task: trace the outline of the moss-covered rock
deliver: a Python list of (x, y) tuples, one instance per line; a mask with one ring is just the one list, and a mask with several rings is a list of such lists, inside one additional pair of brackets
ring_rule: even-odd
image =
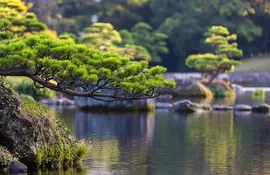
[(216, 80), (218, 81), (213, 81), (209, 86), (209, 87), (212, 92), (214, 97), (217, 98), (222, 98), (231, 96), (235, 96), (235, 92), (233, 88), (229, 85), (229, 83), (222, 80)]
[(3, 172), (7, 172), (8, 170), (8, 168), (10, 164), (13, 160), (16, 160), (7, 149), (1, 146), (0, 147), (0, 175), (2, 171)]
[(83, 155), (87, 152), (87, 148), (85, 144), (76, 140), (71, 133), (63, 123), (63, 122), (54, 117), (47, 107), (28, 98), (21, 98), (11, 89), (4, 83), (0, 81), (0, 145), (4, 146), (23, 163), (28, 166), (29, 169), (38, 168), (43, 168), (56, 169), (64, 166), (71, 166), (79, 163)]
[(165, 95), (166, 94), (169, 94), (173, 96), (174, 97), (193, 97), (208, 98), (212, 98), (212, 92), (204, 85), (198, 81), (197, 80), (189, 79), (179, 79), (174, 81), (178, 82), (177, 83), (176, 87), (168, 90), (161, 89), (158, 91), (162, 92), (165, 91)]
[(270, 105), (263, 103), (264, 104), (260, 104), (254, 105), (252, 107), (252, 112), (261, 113), (269, 113), (270, 111)]
[(194, 113), (198, 112), (211, 110), (211, 107), (208, 105), (203, 105), (190, 102), (192, 101), (187, 100), (183, 100), (181, 101), (175, 102), (173, 105), (173, 110), (177, 112), (190, 113)]

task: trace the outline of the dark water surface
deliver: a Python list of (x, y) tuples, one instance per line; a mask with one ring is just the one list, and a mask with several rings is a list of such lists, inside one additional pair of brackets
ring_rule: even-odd
[[(78, 139), (90, 139), (92, 142), (92, 149), (90, 154), (84, 159), (83, 164), (85, 172), (81, 174), (98, 175), (181, 175), (179, 174), (218, 175), (234, 174), (241, 175), (250, 174), (259, 175), (270, 174), (270, 116), (247, 113), (219, 112), (209, 112), (205, 113), (188, 115), (158, 111), (154, 113), (102, 113), (84, 112), (73, 109), (59, 109), (58, 107), (57, 111), (74, 133)], [(255, 104), (259, 102), (253, 100), (249, 95), (245, 95), (236, 99), (233, 103)], [(228, 103), (226, 101), (218, 101), (213, 103)]]

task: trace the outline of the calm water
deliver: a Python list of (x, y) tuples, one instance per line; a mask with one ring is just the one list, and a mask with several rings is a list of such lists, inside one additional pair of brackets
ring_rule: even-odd
[[(212, 175), (235, 174), (239, 175), (250, 174), (270, 174), (270, 116), (264, 115), (252, 115), (249, 113), (217, 112), (212, 112), (199, 114), (185, 115), (174, 113), (163, 112), (149, 113), (98, 113), (84, 112), (72, 109), (57, 109), (58, 112), (79, 139), (90, 139), (92, 142), (92, 149), (90, 154), (84, 159), (83, 164), (85, 172), (81, 174), (98, 175), (158, 175), (199, 174)], [(212, 103), (242, 103), (247, 104), (258, 103), (258, 100), (252, 100), (250, 93), (235, 100), (220, 100)], [(269, 98), (263, 100), (269, 103)]]

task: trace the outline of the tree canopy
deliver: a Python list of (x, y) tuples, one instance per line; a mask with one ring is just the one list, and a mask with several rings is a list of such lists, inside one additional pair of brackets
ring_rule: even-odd
[(111, 24), (107, 23), (94, 23), (89, 27), (85, 28), (83, 34), (77, 39), (79, 43), (81, 43), (87, 45), (88, 47), (101, 50), (106, 51), (116, 52), (123, 56), (129, 57), (129, 58), (133, 59), (146, 60), (150, 61), (152, 59), (147, 49), (140, 45), (136, 45), (133, 43), (126, 43), (118, 31), (114, 29), (114, 28)]
[(147, 49), (147, 50), (151, 56), (151, 61), (156, 62), (161, 62), (162, 60), (161, 56), (168, 53), (169, 51), (167, 47), (166, 39), (169, 37), (164, 33), (156, 31), (153, 31), (153, 29), (149, 24), (140, 22), (135, 25), (131, 30), (131, 33), (127, 30), (121, 30), (120, 33), (123, 39), (123, 42), (127, 44), (135, 44), (143, 47)]
[[(156, 96), (155, 91), (157, 88), (174, 86), (175, 82), (165, 80), (163, 73), (166, 71), (166, 68), (159, 66), (148, 68), (148, 61), (131, 61), (129, 58), (121, 56), (117, 53), (109, 52), (104, 52), (90, 48), (82, 44), (74, 44), (74, 40), (67, 37), (54, 38), (46, 34), (37, 34), (41, 29), (45, 30), (47, 28), (30, 28), (33, 30), (25, 30), (18, 36), (17, 31), (13, 31), (13, 27), (17, 25), (17, 21), (10, 20), (7, 16), (5, 18), (0, 20), (0, 36), (2, 36), (0, 42), (0, 76), (26, 76), (32, 79), (38, 88), (46, 87), (53, 90), (76, 96), (82, 96), (91, 97), (95, 99), (107, 101), (122, 100), (135, 100), (139, 99), (152, 98)], [(76, 87), (81, 87), (85, 90), (81, 92), (76, 91)], [(19, 24), (26, 28), (29, 24)], [(17, 11), (25, 15), (26, 11)], [(27, 32), (31, 33), (31, 36), (25, 35)]]

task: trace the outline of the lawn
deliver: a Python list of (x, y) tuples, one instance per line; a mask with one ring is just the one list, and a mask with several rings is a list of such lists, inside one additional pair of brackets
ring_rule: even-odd
[(254, 57), (252, 58), (248, 58), (243, 60), (243, 64), (239, 65), (241, 66), (236, 67), (235, 72), (266, 72), (270, 71), (270, 54), (266, 54), (266, 55)]

